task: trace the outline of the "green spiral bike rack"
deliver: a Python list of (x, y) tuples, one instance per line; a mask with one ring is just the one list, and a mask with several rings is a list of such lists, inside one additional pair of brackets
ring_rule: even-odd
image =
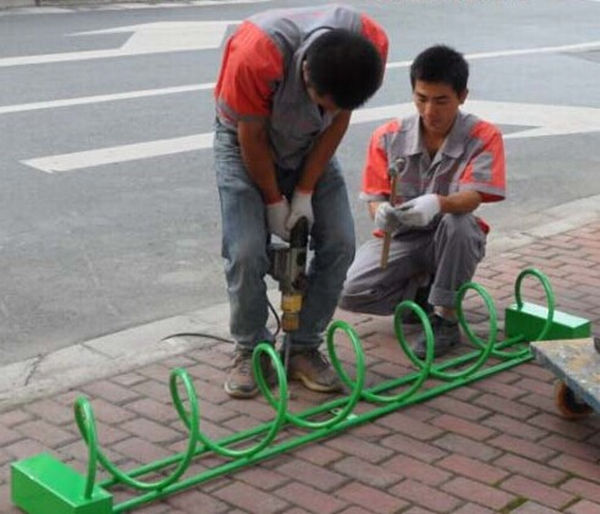
[[(184, 369), (174, 369), (170, 376), (170, 392), (179, 417), (189, 434), (186, 451), (126, 472), (119, 470), (100, 449), (92, 407), (86, 398), (79, 396), (74, 405), (76, 422), (88, 449), (88, 469), (85, 477), (48, 454), (41, 454), (12, 464), (12, 499), (15, 504), (29, 514), (109, 514), (129, 511), (139, 506), (235, 471), (312, 442), (375, 419), (402, 408), (428, 399), (528, 361), (533, 357), (527, 342), (533, 340), (543, 340), (554, 327), (555, 301), (551, 286), (545, 275), (530, 267), (520, 273), (515, 283), (516, 312), (522, 312), (526, 306), (521, 298), (521, 283), (526, 276), (533, 276), (540, 281), (545, 292), (547, 308), (536, 337), (528, 339), (520, 333), (498, 342), (497, 314), (492, 298), (483, 287), (475, 283), (464, 284), (457, 293), (457, 312), (460, 325), (476, 349), (459, 357), (434, 364), (434, 344), (433, 333), (425, 312), (414, 302), (404, 301), (397, 306), (394, 318), (395, 333), (401, 346), (417, 371), (365, 390), (365, 358), (359, 338), (353, 328), (345, 322), (335, 321), (328, 328), (326, 340), (331, 363), (351, 394), (296, 414), (288, 410), (288, 389), (284, 368), (278, 355), (270, 344), (262, 343), (255, 348), (252, 358), (253, 368), (260, 390), (275, 412), (274, 420), (214, 442), (202, 432), (198, 398), (191, 379)], [(476, 292), (485, 304), (489, 317), (489, 336), (485, 341), (475, 335), (465, 319), (461, 303), (468, 291)], [(426, 357), (422, 360), (417, 357), (405, 339), (401, 319), (407, 310), (414, 311), (422, 323), (426, 337)], [(350, 377), (339, 360), (334, 343), (335, 335), (342, 331), (351, 344), (356, 359), (354, 378)], [(183, 477), (191, 463), (205, 456), (216, 456), (225, 462), (193, 476)], [(279, 383), (277, 396), (269, 389), (259, 363), (264, 354), (272, 361)], [(113, 497), (107, 490), (118, 485), (130, 487), (138, 495), (113, 506)], [(291, 438), (283, 438), (283, 427), (302, 429), (306, 432)], [(111, 478), (95, 483), (98, 464), (103, 467)], [(353, 412), (359, 401), (370, 406), (371, 410), (358, 414)], [(157, 481), (145, 481), (140, 478), (150, 474), (161, 476)], [(428, 378), (435, 379), (437, 385), (427, 388), (423, 387)], [(185, 391), (185, 399), (181, 398), (180, 391)]]

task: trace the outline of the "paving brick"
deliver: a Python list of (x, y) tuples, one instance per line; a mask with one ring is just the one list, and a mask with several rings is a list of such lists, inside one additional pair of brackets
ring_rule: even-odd
[(336, 496), (350, 503), (357, 504), (371, 511), (379, 514), (396, 513), (408, 505), (408, 503), (401, 499), (386, 493), (376, 488), (371, 487), (355, 482), (353, 482), (344, 486), (336, 492)]
[(371, 511), (369, 511), (360, 507), (356, 506), (352, 506), (345, 509), (338, 514), (371, 514)]
[(509, 491), (518, 495), (537, 502), (543, 505), (560, 510), (573, 500), (574, 496), (566, 492), (519, 475), (513, 475), (499, 485), (503, 489)]
[(492, 445), (507, 451), (526, 457), (540, 461), (545, 461), (551, 457), (555, 456), (557, 452), (549, 448), (544, 447), (526, 440), (515, 437), (504, 435), (502, 435), (486, 442)]
[(549, 464), (559, 469), (567, 471), (587, 480), (598, 482), (600, 482), (600, 468), (597, 463), (586, 460), (579, 459), (573, 456), (561, 454), (549, 462)]
[(495, 411), (507, 416), (510, 416), (522, 420), (526, 419), (536, 413), (535, 409), (530, 407), (508, 399), (502, 398), (496, 395), (490, 394), (485, 394), (475, 399), (475, 403), (479, 405)]
[(559, 513), (559, 511), (552, 509), (531, 501), (527, 501), (516, 509), (510, 512), (513, 514), (552, 514)]
[(482, 392), (490, 393), (507, 399), (514, 400), (525, 394), (524, 390), (511, 384), (507, 384), (499, 381), (495, 381), (490, 379), (482, 380), (473, 385)]
[(519, 437), (525, 439), (533, 441), (537, 440), (547, 435), (548, 432), (532, 426), (529, 424), (531, 420), (523, 421), (499, 414), (496, 414), (483, 420), (483, 424), (499, 431), (502, 433)]
[(295, 451), (293, 455), (318, 465), (324, 466), (338, 460), (343, 457), (343, 453), (340, 452), (327, 447), (321, 444), (309, 445)]
[(451, 415), (443, 415), (431, 420), (432, 424), (445, 430), (457, 433), (466, 437), (480, 441), (486, 439), (491, 436), (496, 434), (496, 431), (485, 427), (478, 423), (474, 423)]
[(517, 368), (520, 375), (529, 377), (545, 381), (549, 381), (555, 379), (552, 373), (538, 364), (536, 363), (523, 363)]
[(349, 457), (335, 463), (333, 467), (337, 472), (347, 477), (349, 477), (374, 487), (385, 488), (398, 482), (403, 479), (403, 475), (394, 472), (390, 469), (381, 465), (376, 465), (365, 462), (355, 457)]
[(471, 503), (467, 503), (462, 506), (458, 509), (453, 512), (453, 514), (493, 514), (493, 511), (482, 506)]
[(348, 480), (338, 473), (330, 471), (322, 467), (300, 459), (293, 459), (288, 462), (276, 468), (278, 472), (282, 473), (294, 479), (327, 492), (331, 491)]
[[(372, 463), (377, 463), (391, 456), (393, 453), (390, 449), (382, 447), (381, 445), (372, 443), (356, 438), (351, 435), (341, 434), (332, 439), (328, 440), (324, 443), (327, 447), (362, 458)], [(388, 440), (389, 438), (384, 439), (384, 441)]]
[(486, 416), (489, 415), (490, 411), (486, 409), (442, 395), (434, 398), (428, 401), (428, 407), (436, 409), (442, 412), (463, 418), (473, 421), (477, 421)]
[(43, 420), (34, 420), (22, 424), (18, 426), (18, 430), (20, 433), (37, 440), (51, 447), (57, 447), (77, 439), (79, 436), (72, 432), (63, 429), (57, 426), (51, 424)]
[(338, 511), (347, 505), (345, 501), (332, 497), (332, 495), (324, 493), (303, 484), (291, 483), (275, 491), (277, 494), (288, 502), (301, 507), (311, 512), (318, 514), (329, 514)]
[(145, 463), (165, 458), (172, 455), (172, 452), (158, 445), (156, 445), (138, 437), (133, 437), (119, 442), (111, 446), (114, 450), (136, 462)]
[[(140, 397), (149, 397), (156, 400), (161, 403), (167, 404), (171, 402), (172, 400), (168, 385), (164, 382), (149, 379), (143, 382), (134, 385), (131, 389), (139, 394)], [(198, 390), (198, 397), (203, 398), (201, 394)]]
[(489, 484), (494, 484), (506, 477), (509, 473), (494, 466), (478, 461), (478, 460), (456, 454), (453, 454), (437, 462), (436, 465), (464, 476)]
[(532, 479), (551, 485), (556, 484), (561, 481), (567, 476), (558, 465), (558, 469), (535, 462), (509, 453), (502, 455), (498, 460), (494, 461), (494, 465), (510, 471), (514, 473), (518, 473)]
[(95, 419), (108, 424), (117, 424), (133, 418), (137, 416), (136, 414), (126, 409), (108, 402), (100, 398), (96, 398), (91, 401), (91, 405)]
[(75, 424), (75, 419), (73, 409), (65, 407), (64, 405), (51, 399), (45, 399), (43, 400), (34, 402), (25, 406), (25, 410), (38, 417), (40, 417), (52, 423), (61, 425), (66, 424)]
[(525, 378), (513, 384), (516, 386), (524, 390), (525, 390), (552, 398), (554, 397), (554, 388), (553, 384), (547, 382), (547, 380), (538, 380), (530, 378)]
[(38, 441), (30, 438), (25, 438), (11, 444), (4, 446), (4, 450), (16, 460), (27, 458), (42, 452), (47, 451), (47, 447), (43, 445)]
[(171, 496), (168, 500), (168, 504), (179, 509), (183, 512), (202, 512), (202, 514), (219, 514), (229, 510), (229, 506), (223, 502), (211, 496), (196, 490), (186, 490), (185, 492)]
[(581, 459), (597, 462), (600, 457), (600, 448), (598, 447), (592, 446), (584, 442), (576, 441), (556, 435), (551, 435), (539, 442), (543, 445), (558, 451), (560, 451)]
[[(149, 418), (156, 422), (167, 424), (179, 418), (176, 410), (172, 405), (159, 402), (151, 398), (141, 398), (125, 405), (126, 408), (138, 414)], [(200, 405), (201, 419), (204, 419), (204, 412), (203, 405)]]
[(135, 436), (138, 436), (153, 443), (170, 442), (189, 437), (182, 432), (177, 431), (145, 418), (139, 417), (138, 418), (127, 421), (120, 425), (120, 428)]
[(124, 387), (109, 380), (101, 380), (103, 381), (92, 382), (82, 387), (82, 391), (88, 395), (100, 397), (111, 403), (118, 404), (134, 400), (139, 397), (139, 393), (128, 387)]
[(597, 503), (600, 503), (600, 485), (589, 481), (578, 478), (573, 478), (561, 485), (561, 489)]
[(436, 512), (450, 512), (463, 502), (454, 496), (415, 481), (408, 479), (390, 489), (391, 493), (418, 505)]
[(436, 466), (428, 464), (416, 459), (403, 455), (398, 455), (380, 464), (383, 467), (399, 475), (416, 480), (431, 486), (435, 486), (447, 480), (451, 475), (447, 472), (440, 469)]
[(249, 485), (239, 482), (235, 482), (212, 493), (222, 500), (248, 512), (259, 514), (275, 513), (288, 506), (287, 502), (274, 496)]
[(27, 427), (33, 423), (34, 423), (35, 425), (36, 421), (29, 421), (19, 426), (19, 430), (14, 430), (1, 425), (0, 426), (0, 445), (4, 446), (11, 443), (23, 438), (22, 433), (28, 433), (20, 430), (21, 426)]
[(235, 475), (236, 480), (241, 480), (251, 485), (264, 490), (271, 490), (280, 486), (285, 483), (289, 482), (290, 478), (287, 476), (259, 465), (255, 465), (250, 468), (237, 472)]
[(382, 445), (404, 454), (411, 456), (430, 463), (447, 455), (446, 452), (430, 444), (419, 441), (401, 434), (397, 434), (386, 438), (381, 441)]
[(600, 514), (600, 504), (591, 502), (586, 500), (581, 500), (569, 507), (565, 512), (572, 514)]
[(515, 499), (514, 496), (503, 491), (463, 477), (458, 477), (442, 485), (443, 490), (455, 496), (462, 498), (467, 501), (485, 506), (490, 507), (496, 511), (500, 510)]
[(7, 411), (0, 414), (0, 425), (10, 428), (23, 422), (28, 421), (34, 418), (34, 415), (22, 409), (14, 409), (16, 410)]
[(444, 449), (450, 453), (457, 453), (483, 461), (488, 461), (498, 456), (501, 452), (485, 443), (478, 442), (460, 435), (449, 433), (434, 441), (434, 444), (439, 447)]
[(427, 423), (421, 422), (412, 418), (411, 416), (402, 413), (396, 412), (379, 419), (379, 423), (396, 431), (424, 441), (432, 439), (442, 434), (443, 431)]

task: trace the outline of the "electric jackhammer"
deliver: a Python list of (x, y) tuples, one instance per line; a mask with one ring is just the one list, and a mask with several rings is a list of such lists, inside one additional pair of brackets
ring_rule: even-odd
[(281, 325), (282, 331), (289, 333), (299, 329), (299, 314), (302, 307), (303, 296), (307, 287), (306, 268), (308, 249), (309, 228), (307, 218), (301, 217), (291, 231), (289, 244), (281, 242), (271, 243), (268, 250), (270, 262), (269, 274), (278, 282), (281, 293), (281, 308), (282, 312)]

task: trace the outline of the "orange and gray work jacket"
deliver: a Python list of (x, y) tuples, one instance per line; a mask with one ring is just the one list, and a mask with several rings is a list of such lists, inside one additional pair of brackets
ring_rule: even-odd
[(268, 118), (269, 135), (276, 162), (281, 168), (292, 169), (299, 167), (317, 136), (329, 126), (334, 116), (330, 113), (321, 114), (316, 104), (311, 101), (307, 93), (302, 76), (302, 65), (307, 49), (316, 37), (331, 29), (340, 28), (364, 35), (377, 48), (385, 64), (387, 56), (388, 40), (384, 31), (375, 21), (347, 6), (341, 5), (327, 5), (319, 7), (269, 10), (255, 15), (247, 19), (227, 41), (215, 93), (218, 121), (231, 130), (236, 131), (237, 122)]
[[(360, 198), (366, 201), (388, 201), (391, 193), (391, 168), (398, 172), (396, 195), (397, 205), (424, 194), (433, 193), (445, 196), (460, 191), (471, 190), (479, 192), (483, 202), (493, 202), (505, 199), (505, 159), (502, 135), (494, 125), (475, 116), (459, 111), (453, 125), (442, 146), (432, 159), (422, 139), (419, 114), (399, 120), (393, 120), (376, 129), (371, 137), (363, 174)], [(489, 232), (489, 226), (481, 219), (477, 219), (484, 232)]]

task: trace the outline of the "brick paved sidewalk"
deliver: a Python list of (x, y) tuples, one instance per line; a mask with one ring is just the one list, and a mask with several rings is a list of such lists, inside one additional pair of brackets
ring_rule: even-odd
[[(527, 363), (420, 404), (398, 411), (324, 441), (312, 443), (297, 450), (135, 511), (149, 514), (204, 513), (342, 513), (347, 514), (400, 512), (413, 514), (430, 512), (479, 513), (600, 513), (600, 417), (593, 416), (572, 423), (557, 416), (553, 399), (553, 376), (535, 363)], [(82, 393), (90, 397), (99, 425), (100, 440), (109, 458), (125, 469), (183, 450), (187, 435), (169, 402), (168, 375), (173, 366), (184, 366), (194, 379), (200, 402), (202, 430), (215, 439), (272, 419), (272, 411), (261, 398), (254, 401), (230, 400), (221, 387), (229, 360), (230, 345), (204, 340), (194, 352), (103, 380), (93, 382), (61, 394), (0, 413), (0, 513), (18, 513), (10, 503), (10, 462), (47, 450), (83, 472), (87, 453), (72, 419), (72, 400)], [(600, 325), (600, 221), (484, 260), (475, 279), (493, 295), (500, 315), (513, 298), (513, 283), (518, 272), (528, 266), (537, 266), (549, 276), (556, 294), (558, 309), (590, 319), (597, 336)], [(369, 383), (404, 374), (408, 364), (393, 336), (391, 318), (356, 316), (340, 312), (338, 316), (351, 322), (359, 332), (367, 354)], [(319, 403), (323, 398), (291, 384), (292, 406), (295, 411)], [(481, 302), (469, 297), (465, 308), (477, 331), (486, 327)], [(541, 290), (528, 283), (524, 290), (526, 299), (535, 301), (541, 297)], [(351, 352), (340, 352), (349, 359)]]

